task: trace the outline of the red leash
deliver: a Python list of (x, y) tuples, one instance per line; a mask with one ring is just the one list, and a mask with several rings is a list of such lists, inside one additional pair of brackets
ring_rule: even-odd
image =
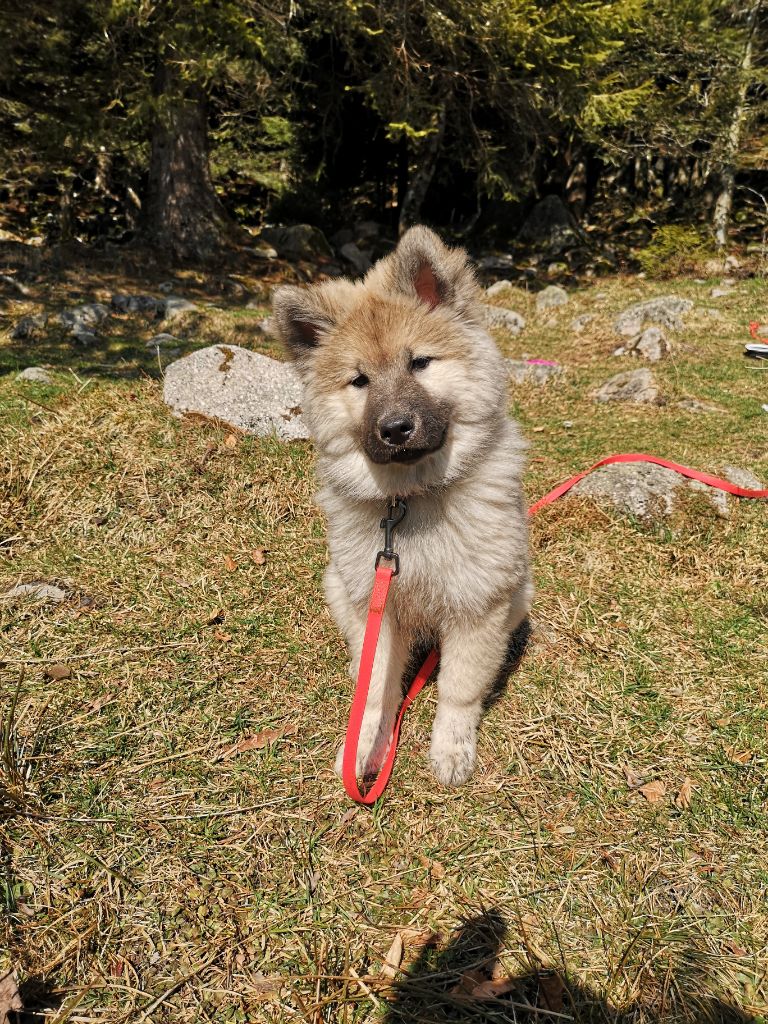
[[(391, 504), (389, 516), (381, 521), (385, 532), (385, 548), (377, 557), (375, 579), (366, 627), (357, 682), (346, 734), (343, 760), (342, 779), (347, 794), (356, 802), (371, 805), (379, 798), (387, 786), (395, 760), (401, 723), (405, 713), (439, 664), (439, 652), (434, 648), (425, 660), (409, 688), (399, 711), (385, 759), (373, 786), (364, 794), (359, 790), (356, 774), (357, 751), (379, 635), (389, 590), (393, 578), (399, 571), (399, 562), (392, 546), (392, 533), (405, 515), (405, 503), (399, 500)], [(685, 476), (739, 497), (768, 500), (768, 490), (751, 490), (659, 457), (642, 454), (620, 454), (604, 458), (589, 468), (558, 485), (528, 509), (529, 517), (558, 499), (597, 468), (616, 463), (647, 462), (673, 470)], [(382, 558), (395, 561), (395, 569), (379, 565)]]

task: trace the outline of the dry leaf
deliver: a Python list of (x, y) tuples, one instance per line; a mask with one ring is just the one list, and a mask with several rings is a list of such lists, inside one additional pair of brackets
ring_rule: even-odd
[(636, 789), (640, 787), (643, 781), (641, 776), (640, 776), (631, 768), (626, 764), (622, 766), (627, 784), (630, 789)]
[(447, 869), (439, 862), (433, 860), (423, 855), (419, 855), (418, 858), (423, 867), (427, 869), (432, 877), (439, 879), (444, 878)]
[(558, 1013), (564, 1010), (564, 983), (557, 973), (541, 972), (539, 976), (539, 982), (538, 1005), (542, 1008)]
[(540, 426), (536, 427), (532, 427), (532, 432), (538, 432), (536, 433), (544, 432), (545, 428)]
[(747, 956), (748, 951), (731, 940), (725, 943), (725, 949), (731, 956), (739, 958)]
[(293, 724), (265, 731), (243, 738), (236, 743), (225, 747), (218, 755), (218, 760), (225, 760), (242, 753), (257, 749), (261, 749), (273, 742), (286, 736), (295, 735), (298, 731), (298, 725)]
[(224, 445), (228, 448), (235, 448), (237, 445), (237, 437), (233, 434), (229, 434), (224, 440)]
[(736, 747), (732, 747), (727, 749), (726, 752), (732, 763), (744, 765), (751, 761), (753, 756), (754, 756), (753, 751), (747, 750), (738, 751)]
[(61, 663), (57, 663), (47, 667), (44, 671), (45, 678), (54, 681), (64, 680), (70, 678), (71, 674), (71, 670), (69, 666)]
[(251, 551), (251, 557), (253, 561), (256, 565), (264, 565), (266, 562), (266, 556), (265, 549), (261, 548), (256, 548)]
[(16, 1011), (20, 1011), (24, 1009), (18, 987), (17, 977), (15, 971), (10, 971), (0, 976), (0, 1024), (10, 1024), (10, 1013)]
[(674, 805), (680, 809), (687, 809), (691, 803), (693, 788), (693, 783), (691, 779), (686, 777), (683, 782), (678, 793), (674, 798)]
[(232, 635), (224, 632), (218, 629), (215, 629), (213, 635), (215, 639), (221, 642), (228, 642), (232, 640)]
[(662, 781), (657, 780), (638, 787), (638, 792), (640, 792), (649, 803), (653, 803), (660, 802), (666, 794), (666, 787)]
[(455, 997), (462, 998), (467, 998), (471, 996), (476, 988), (487, 981), (487, 976), (481, 969), (472, 969), (462, 974), (457, 984), (453, 986), (449, 994)]
[(394, 979), (402, 962), (404, 948), (402, 935), (397, 933), (390, 947), (380, 971), (380, 976), (388, 978)]
[(351, 822), (356, 815), (357, 811), (357, 807), (350, 807), (344, 814), (341, 818), (339, 822), (340, 826), (345, 826)]
[(231, 556), (227, 555), (224, 560), (224, 565), (227, 571), (231, 572), (237, 570), (237, 564)]
[(472, 990), (472, 997), (478, 999), (498, 998), (514, 990), (516, 983), (515, 979), (508, 977), (498, 979), (483, 981)]
[(429, 929), (420, 929), (407, 927), (399, 931), (404, 941), (409, 947), (419, 948), (423, 948), (427, 946), (434, 947), (438, 946), (442, 940), (442, 934)]
[(224, 622), (224, 610), (220, 608), (212, 612), (205, 621), (205, 625), (218, 625)]

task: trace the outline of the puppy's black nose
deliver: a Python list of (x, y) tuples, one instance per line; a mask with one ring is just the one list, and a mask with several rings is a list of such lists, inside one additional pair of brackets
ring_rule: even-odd
[(379, 432), (381, 437), (385, 444), (395, 447), (400, 447), (406, 444), (414, 430), (415, 425), (412, 419), (404, 415), (398, 415), (383, 419), (379, 424)]

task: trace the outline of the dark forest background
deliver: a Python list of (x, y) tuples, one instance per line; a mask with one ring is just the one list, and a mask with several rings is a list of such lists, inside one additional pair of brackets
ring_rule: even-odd
[(179, 261), (209, 259), (224, 246), (248, 245), (264, 224), (310, 222), (330, 234), (362, 220), (376, 221), (391, 238), (410, 223), (425, 220), (454, 237), (497, 248), (525, 242), (534, 204), (551, 195), (561, 201), (544, 210), (583, 240), (600, 239), (608, 269), (653, 243), (661, 251), (721, 250), (731, 243), (762, 250), (768, 219), (768, 112), (764, 51), (768, 25), (762, 0), (379, 0), (281, 0), (259, 3), (247, 0), (5, 0), (0, 18), (0, 225), (3, 238), (59, 243), (74, 240), (93, 246), (148, 245)]

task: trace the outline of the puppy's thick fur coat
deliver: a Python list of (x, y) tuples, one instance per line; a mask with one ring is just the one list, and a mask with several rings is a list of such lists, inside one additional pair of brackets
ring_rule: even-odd
[[(330, 558), (325, 581), (327, 599), (350, 648), (352, 677), (357, 675), (376, 553), (383, 546), (379, 524), (393, 496), (406, 497), (409, 512), (395, 535), (401, 565), (385, 615), (358, 749), (358, 775), (376, 772), (385, 755), (402, 694), (403, 675), (413, 648), (435, 643), (441, 651), (437, 711), (432, 731), (430, 758), (434, 775), (442, 784), (461, 785), (475, 769), (477, 731), (485, 699), (502, 666), (510, 636), (529, 612), (532, 595), (525, 503), (521, 484), (525, 444), (515, 423), (507, 419), (507, 373), (499, 350), (481, 325), (479, 289), (464, 250), (447, 248), (430, 230), (419, 226), (405, 233), (394, 252), (377, 263), (362, 281), (334, 280), (307, 288), (283, 287), (274, 294), (274, 312), (282, 339), (305, 386), (303, 410), (318, 450), (319, 502), (327, 515)], [(340, 772), (343, 747), (336, 761)]]

